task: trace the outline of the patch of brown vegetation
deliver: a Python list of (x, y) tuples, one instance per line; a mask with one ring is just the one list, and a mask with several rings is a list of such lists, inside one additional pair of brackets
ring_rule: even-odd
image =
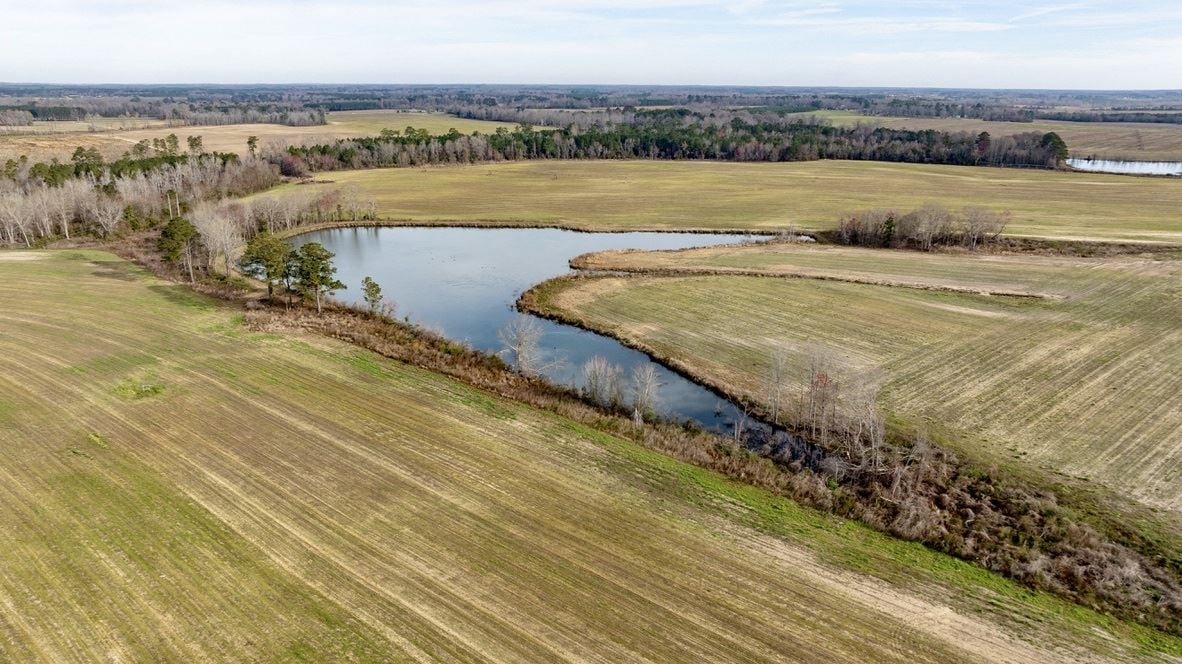
[(612, 250), (580, 255), (570, 261), (571, 268), (581, 270), (600, 270), (657, 276), (744, 276), (810, 279), (943, 292), (1040, 299), (1060, 299), (1057, 295), (1052, 294), (1012, 290), (975, 288), (892, 279), (874, 279), (848, 275), (839, 275), (807, 270), (785, 270), (751, 269), (724, 267), (674, 267), (662, 268), (647, 266), (630, 265), (615, 259), (632, 253), (641, 254), (641, 250)]

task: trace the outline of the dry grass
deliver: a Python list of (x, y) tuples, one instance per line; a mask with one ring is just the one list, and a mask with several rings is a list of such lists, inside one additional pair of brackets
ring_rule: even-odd
[(72, 121), (34, 121), (32, 125), (24, 126), (0, 126), (0, 136), (11, 135), (85, 133), (104, 131), (123, 131), (154, 128), (167, 126), (167, 121), (152, 118), (130, 117), (96, 117), (88, 120)]
[(968, 118), (920, 118), (868, 116), (853, 112), (835, 111), (795, 114), (801, 117), (814, 116), (824, 118), (839, 126), (851, 126), (861, 123), (897, 129), (932, 130), (953, 132), (964, 131), (976, 133), (987, 130), (992, 136), (1005, 136), (1034, 131), (1041, 132), (1057, 132), (1067, 143), (1072, 155), (1076, 157), (1093, 156), (1110, 159), (1182, 161), (1182, 124), (1073, 122), (1040, 120), (1028, 123), (980, 120)]
[[(755, 271), (774, 275), (817, 276), (828, 280), (719, 276), (614, 279), (595, 284), (593, 292), (578, 282), (552, 299), (551, 304), (690, 364), (712, 379), (759, 398), (773, 348), (795, 351), (799, 365), (810, 343), (830, 347), (857, 372), (874, 369), (886, 373), (885, 407), (912, 422), (932, 421), (958, 432), (965, 446), (1041, 468), (1088, 479), (1153, 506), (1182, 511), (1182, 327), (1182, 262), (1138, 259), (1074, 259), (1025, 256), (964, 256), (842, 248), (775, 245), (676, 252), (608, 254), (589, 257), (588, 265), (604, 268), (676, 270)], [(1050, 299), (996, 297), (918, 289), (947, 288), (1047, 295)], [(910, 288), (829, 281), (834, 279), (914, 286)]]
[(756, 276), (797, 277), (981, 294), (1004, 294), (1060, 300), (1075, 293), (1078, 283), (1063, 276), (1097, 262), (1068, 257), (973, 253), (955, 249), (926, 253), (911, 251), (802, 243), (769, 242), (758, 246), (736, 245), (674, 251), (605, 251), (579, 257), (576, 262), (581, 269), (647, 272), (704, 273)]
[[(435, 133), (446, 133), (452, 127), (463, 133), (479, 131), (488, 133), (512, 124), (457, 118), (443, 114), (388, 110), (371, 111), (348, 111), (329, 114), (329, 125), (299, 127), (265, 124), (250, 124), (215, 126), (185, 126), (181, 127), (90, 132), (88, 123), (77, 123), (79, 131), (24, 134), (0, 134), (0, 161), (25, 155), (36, 161), (46, 161), (54, 157), (66, 161), (77, 147), (95, 147), (108, 159), (117, 158), (139, 141), (165, 137), (174, 133), (180, 138), (183, 150), (186, 136), (202, 136), (204, 148), (209, 151), (245, 153), (248, 136), (258, 136), (261, 148), (271, 143), (311, 143), (328, 142), (340, 138), (378, 135), (383, 128), (403, 130), (409, 125)], [(142, 125), (146, 120), (134, 119)]]
[(1165, 179), (1028, 170), (841, 161), (770, 163), (587, 161), (583, 162), (526, 162), (419, 169), (386, 169), (334, 172), (327, 176), (339, 186), (353, 185), (377, 202), (379, 215), (386, 220), (441, 221), (547, 224), (595, 230), (651, 229), (776, 230), (792, 224), (811, 229), (834, 229), (841, 214), (860, 209), (891, 206), (906, 211), (933, 200), (952, 208), (980, 205), (1014, 212), (1008, 234), (1056, 238), (1146, 241), (1182, 243), (1182, 220), (1176, 212), (1182, 204), (1182, 186)]
[(1017, 587), (966, 564), (806, 510), (558, 418), (324, 338), (246, 332), (233, 311), (153, 278), (105, 253), (76, 252), (0, 254), (0, 439), (0, 659), (56, 661), (79, 659), (221, 660), (570, 659), (885, 661), (1123, 659), (1182, 651), (1180, 642)]

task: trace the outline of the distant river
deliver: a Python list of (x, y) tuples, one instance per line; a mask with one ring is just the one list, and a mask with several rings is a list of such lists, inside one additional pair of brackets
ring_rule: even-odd
[[(290, 241), (297, 246), (314, 240), (336, 254), (337, 275), (348, 287), (335, 296), (349, 302), (361, 302), (361, 280), (368, 275), (380, 284), (385, 295), (397, 304), (397, 317), (408, 316), (412, 321), (484, 351), (498, 352), (504, 349), (497, 332), (518, 314), (513, 306), (521, 293), (539, 282), (570, 272), (568, 260), (579, 254), (610, 249), (671, 249), (734, 243), (747, 240), (750, 236), (677, 233), (582, 233), (556, 229), (375, 227), (323, 230), (297, 236)], [(738, 409), (719, 395), (658, 364), (645, 355), (606, 336), (535, 317), (543, 332), (541, 343), (548, 362), (554, 365), (543, 373), (553, 382), (581, 387), (583, 364), (597, 355), (620, 367), (626, 385), (636, 365), (654, 363), (660, 379), (659, 412), (675, 420), (692, 420), (708, 429), (724, 429), (732, 425)]]
[(1083, 171), (1138, 175), (1182, 176), (1182, 162), (1158, 161), (1145, 161), (1093, 160), (1073, 158), (1067, 160), (1067, 164), (1073, 168)]

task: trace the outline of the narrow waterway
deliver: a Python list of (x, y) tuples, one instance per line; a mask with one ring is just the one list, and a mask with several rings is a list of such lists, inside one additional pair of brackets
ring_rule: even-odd
[[(570, 272), (568, 261), (577, 254), (612, 249), (670, 249), (733, 243), (749, 240), (751, 236), (678, 233), (583, 233), (556, 229), (373, 227), (315, 231), (291, 239), (294, 245), (317, 241), (335, 254), (339, 278), (348, 288), (335, 294), (339, 300), (361, 302), (361, 279), (371, 276), (397, 306), (396, 315), (487, 352), (500, 352), (505, 348), (497, 333), (518, 315), (513, 306), (523, 291), (547, 279)], [(714, 392), (652, 361), (648, 356), (605, 336), (533, 316), (542, 331), (543, 372), (552, 382), (581, 387), (584, 363), (598, 355), (620, 368), (626, 388), (635, 366), (653, 363), (659, 375), (658, 413), (673, 420), (691, 420), (708, 429), (730, 431), (739, 410)]]
[(1067, 160), (1067, 164), (1072, 168), (1083, 171), (1135, 175), (1182, 176), (1182, 162), (1174, 161), (1131, 161), (1071, 158)]

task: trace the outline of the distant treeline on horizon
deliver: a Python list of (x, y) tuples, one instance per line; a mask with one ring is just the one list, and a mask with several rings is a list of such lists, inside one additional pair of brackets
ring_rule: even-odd
[(786, 112), (842, 110), (866, 114), (911, 117), (958, 117), (1021, 122), (1044, 119), (1090, 122), (1182, 122), (1182, 91), (1055, 91), (951, 89), (706, 86), (448, 85), (61, 85), (0, 83), (0, 124), (26, 124), (35, 120), (80, 120), (90, 117), (141, 117), (188, 120), (193, 124), (226, 124), (241, 121), (287, 124), (321, 124), (327, 111), (394, 109), (442, 110), (460, 107), (497, 109), (501, 111), (539, 109), (625, 110), (672, 106), (702, 109), (763, 108)]

